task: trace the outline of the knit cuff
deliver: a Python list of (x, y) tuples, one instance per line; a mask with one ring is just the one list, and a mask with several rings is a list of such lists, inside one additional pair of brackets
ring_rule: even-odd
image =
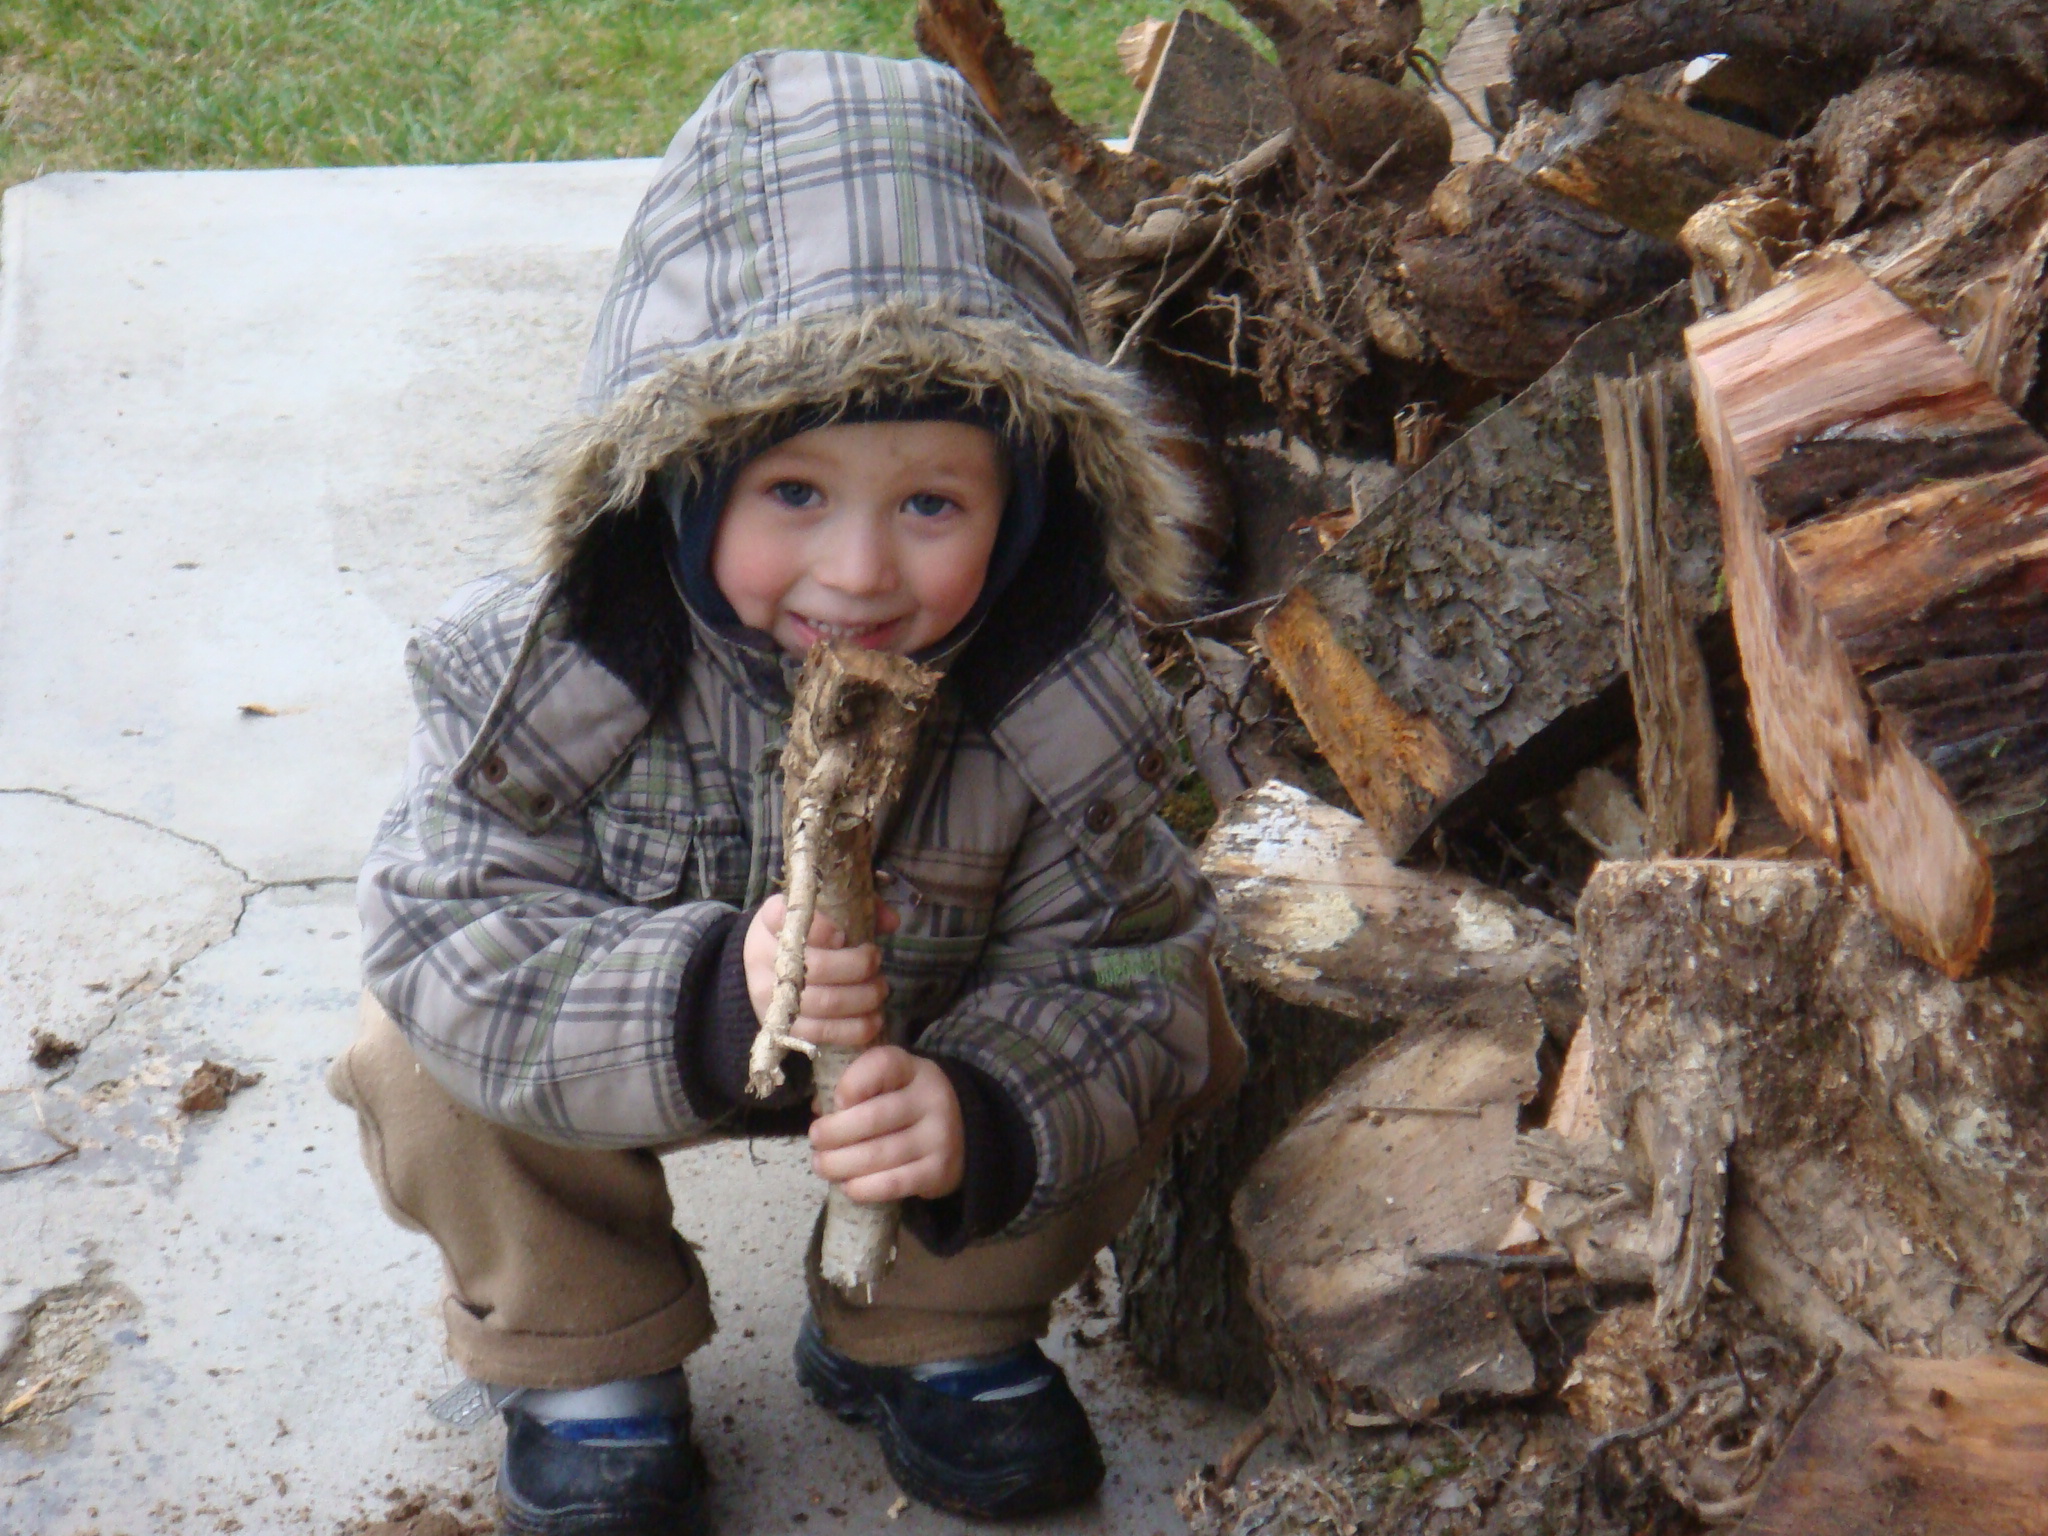
[(937, 1199), (912, 1198), (902, 1202), (902, 1222), (936, 1258), (952, 1257), (973, 1242), (997, 1234), (1024, 1209), (1037, 1182), (1037, 1155), (1028, 1123), (995, 1078), (975, 1067), (946, 1057), (932, 1057), (951, 1083), (960, 1107), (964, 1139), (963, 1180), (955, 1192)]
[(759, 1026), (746, 983), (743, 945), (757, 908), (736, 913), (706, 935), (683, 980), (677, 1011), (677, 1043), (686, 1096), (700, 1118), (715, 1122), (766, 1112), (802, 1111), (787, 1128), (763, 1123), (754, 1129), (802, 1129), (811, 1090), (810, 1061), (794, 1052), (784, 1060), (785, 1084), (765, 1100), (752, 1098), (746, 1091), (749, 1055)]

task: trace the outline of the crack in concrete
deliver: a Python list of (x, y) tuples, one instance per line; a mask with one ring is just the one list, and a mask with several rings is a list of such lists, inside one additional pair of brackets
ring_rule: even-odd
[[(111, 999), (113, 1008), (105, 1023), (76, 1043), (87, 1047), (114, 1030), (134, 1007), (179, 979), (186, 967), (215, 949), (236, 939), (256, 897), (283, 889), (313, 889), (340, 884), (354, 885), (355, 876), (317, 876), (268, 880), (258, 880), (211, 842), (153, 822), (142, 816), (97, 805), (65, 792), (34, 786), (0, 786), (0, 798), (38, 798), (135, 826), (204, 852), (240, 883), (236, 910), (226, 935), (206, 943), (168, 967), (161, 980), (152, 985), (148, 972), (130, 983)], [(68, 1069), (52, 1081), (63, 1081), (74, 1069)]]

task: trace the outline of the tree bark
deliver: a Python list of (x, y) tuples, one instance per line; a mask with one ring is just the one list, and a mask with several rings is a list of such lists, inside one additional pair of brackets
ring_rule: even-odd
[[(1408, 1026), (1454, 1018), (1531, 1034), (1567, 1035), (1578, 1015), (1576, 968), (1568, 930), (1473, 881), (1400, 869), (1378, 852), (1375, 838), (1359, 821), (1283, 784), (1269, 783), (1233, 804), (1208, 837), (1203, 866), (1217, 890), (1223, 918), (1223, 966), (1234, 1017), (1246, 1037), (1251, 1066), (1235, 1100), (1176, 1140), (1145, 1204), (1117, 1244), (1127, 1328), (1141, 1359), (1178, 1384), (1255, 1407), (1265, 1403), (1272, 1382), (1260, 1326), (1249, 1308), (1245, 1264), (1230, 1240), (1229, 1205), (1247, 1171), (1301, 1109), (1349, 1065)], [(1490, 1237), (1504, 1228), (1511, 1201), (1501, 1204)]]
[(1689, 331), (1701, 427), (1720, 502), (1732, 602), (1761, 759), (1779, 808), (1820, 847), (1854, 861), (1904, 944), (1953, 976), (2036, 944), (2048, 930), (2048, 589), (2040, 543), (2048, 526), (2048, 449), (1914, 313), (1845, 261), (1827, 262), (1744, 309)]
[[(1622, 1181), (1637, 1197), (1632, 1212), (1610, 1212), (1606, 1237), (1640, 1235), (1664, 1326), (1682, 1336), (1698, 1317), (1714, 1274), (1743, 1290), (1774, 1324), (1820, 1350), (1864, 1337), (1895, 1352), (1966, 1356), (1996, 1341), (2001, 1301), (2038, 1270), (2044, 1247), (2034, 1212), (2048, 1194), (2048, 1117), (2041, 1045), (2048, 1033), (2038, 974), (1956, 983), (1900, 951), (1863, 890), (1824, 862), (1675, 861), (1600, 866), (1578, 909), (1594, 1087)], [(1543, 1210), (1544, 1229), (1571, 1214)]]
[(2009, 73), (2038, 92), (2048, 86), (2048, 4), (2041, 0), (1691, 0), (1524, 0), (1514, 59), (1515, 82), (1522, 97), (1561, 106), (1586, 82), (1613, 80), (1669, 63), (1717, 53), (1769, 61), (1794, 61), (1843, 90), (1879, 61), (1906, 60), (1968, 65), (1991, 75)]
[(1580, 334), (1601, 320), (1635, 309), (1687, 274), (1684, 256), (1674, 245), (1636, 232), (1612, 217), (1539, 187), (1502, 161), (1482, 158), (1444, 178), (1399, 236), (1396, 250), (1422, 321), (1448, 363), (1469, 376), (1520, 387), (1555, 365)]
[(1627, 81), (1608, 87), (1589, 87), (1578, 94), (1570, 110), (1513, 160), (1514, 167), (1537, 185), (1605, 214), (1658, 241), (1675, 240), (1691, 214), (1730, 187), (1750, 182), (1771, 166), (1783, 142), (1764, 133), (1691, 108)]
[(1131, 128), (1131, 147), (1179, 175), (1222, 168), (1291, 125), (1295, 117), (1279, 70), (1265, 59), (1239, 33), (1194, 10), (1183, 10), (1175, 20)]
[(1706, 471), (1683, 420), (1687, 388), (1676, 358), (1690, 301), (1675, 289), (1638, 313), (1598, 326), (1542, 381), (1436, 455), (1313, 564), (1259, 628), (1260, 642), (1305, 724), (1363, 818), (1399, 858), (1442, 817), (1518, 800), (1534, 788), (1561, 787), (1588, 759), (1616, 742), (1591, 736), (1582, 725), (1621, 682), (1619, 579), (1593, 377), (1636, 368), (1670, 374), (1674, 577), (1686, 612), (1697, 621), (1713, 607), (1719, 562)]
[(1099, 136), (1076, 124), (1056, 103), (1051, 87), (1037, 69), (1032, 52), (1010, 38), (998, 0), (919, 0), (914, 29), (917, 46), (928, 56), (953, 66), (965, 77), (1000, 126), (1028, 170), (1050, 174), (1075, 191), (1101, 220), (1120, 226), (1141, 199), (1164, 191), (1170, 177), (1164, 168), (1146, 158), (1118, 154), (1104, 147)]

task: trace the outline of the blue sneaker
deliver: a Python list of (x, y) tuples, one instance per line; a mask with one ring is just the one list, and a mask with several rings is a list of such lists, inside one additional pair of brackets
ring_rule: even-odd
[(690, 1410), (684, 1373), (678, 1370), (578, 1391), (516, 1390), (500, 1402), (508, 1433), (498, 1483), (501, 1529), (513, 1536), (701, 1536), (709, 1530), (705, 1513), (706, 1469), (690, 1435)]
[(1104, 1478), (1104, 1464), (1094, 1433), (1063, 1372), (1033, 1344), (999, 1356), (898, 1368), (865, 1366), (827, 1346), (812, 1316), (804, 1318), (794, 1355), (798, 1380), (812, 1400), (845, 1421), (877, 1425), (887, 1469), (906, 1494), (940, 1509), (977, 1519), (1000, 1519), (1041, 1513), (1078, 1503), (1094, 1493)]

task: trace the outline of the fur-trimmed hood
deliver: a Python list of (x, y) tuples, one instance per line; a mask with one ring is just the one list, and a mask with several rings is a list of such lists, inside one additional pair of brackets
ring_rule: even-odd
[(1013, 428), (1059, 450), (1096, 523), (1103, 576), (1139, 608), (1155, 614), (1181, 607), (1192, 594), (1192, 493), (1167, 458), (1136, 383), (1089, 358), (1071, 270), (1010, 148), (960, 75), (935, 64), (791, 50), (751, 55), (729, 70), (677, 135), (626, 236), (584, 371), (581, 421), (559, 443), (536, 553), (545, 572), (563, 574), (606, 521), (638, 513), (655, 471), (670, 465), (689, 472), (747, 452), (799, 413), (860, 406), (877, 398), (939, 387), (1007, 401)]

